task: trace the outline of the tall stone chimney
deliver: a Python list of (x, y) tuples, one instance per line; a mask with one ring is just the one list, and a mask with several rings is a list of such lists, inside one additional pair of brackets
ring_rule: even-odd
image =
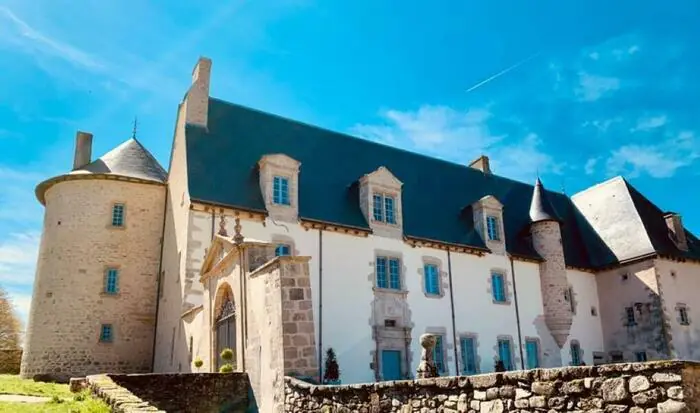
[(92, 142), (93, 134), (86, 132), (78, 131), (76, 135), (76, 139), (75, 148), (73, 170), (78, 169), (90, 163), (91, 161), (91, 156)]
[(479, 170), (486, 174), (491, 174), (490, 163), (489, 159), (487, 156), (483, 155), (472, 161), (469, 165), (469, 167)]
[(687, 240), (681, 216), (679, 214), (671, 212), (667, 212), (664, 216), (665, 221), (668, 228), (676, 245), (680, 250), (687, 251), (688, 247)]
[(192, 77), (192, 83), (185, 98), (185, 109), (186, 123), (206, 127), (208, 123), (208, 107), (211, 69), (212, 63), (211, 59), (204, 57), (200, 57), (193, 70)]

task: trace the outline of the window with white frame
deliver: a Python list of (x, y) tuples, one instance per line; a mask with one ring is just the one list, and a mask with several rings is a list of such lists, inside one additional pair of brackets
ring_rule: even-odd
[(401, 278), (400, 269), (401, 267), (399, 258), (381, 256), (376, 258), (375, 266), (376, 276), (376, 284), (378, 288), (394, 290), (401, 290)]
[(441, 294), (440, 287), (440, 274), (439, 267), (435, 264), (428, 263), (424, 265), (424, 285), (426, 294), (431, 295), (438, 296)]
[(279, 205), (290, 205), (289, 188), (289, 180), (287, 177), (279, 176), (273, 176), (273, 203)]
[(373, 218), (374, 221), (383, 222), (389, 224), (396, 224), (395, 197), (386, 194), (374, 193), (373, 196), (373, 202), (372, 206)]
[(500, 241), (500, 233), (499, 222), (498, 217), (490, 215), (486, 217), (487, 231), (489, 241)]

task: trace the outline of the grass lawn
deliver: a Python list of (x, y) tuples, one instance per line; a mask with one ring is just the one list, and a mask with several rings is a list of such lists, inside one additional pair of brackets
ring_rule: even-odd
[(107, 413), (111, 411), (107, 405), (100, 401), (91, 397), (89, 393), (85, 392), (78, 394), (71, 393), (67, 384), (59, 384), (35, 382), (31, 380), (22, 379), (14, 375), (0, 375), (0, 394), (11, 394), (37, 396), (53, 398), (49, 403), (16, 403), (0, 402), (0, 413), (27, 413), (31, 412), (64, 413)]

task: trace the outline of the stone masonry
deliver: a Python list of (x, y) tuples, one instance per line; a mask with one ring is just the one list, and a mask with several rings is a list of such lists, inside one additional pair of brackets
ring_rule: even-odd
[(543, 300), (545, 322), (558, 346), (562, 348), (568, 338), (573, 320), (573, 316), (570, 307), (565, 298), (568, 285), (560, 226), (558, 222), (550, 220), (533, 223), (531, 227), (532, 242), (535, 249), (545, 261), (540, 264), (541, 289)]
[(428, 379), (341, 386), (316, 386), (286, 377), (286, 412), (323, 413), (359, 412), (366, 413), (392, 412), (499, 413), (507, 411), (532, 412), (536, 411), (561, 412), (567, 411), (649, 413), (700, 412), (700, 363), (674, 361), (626, 364), (614, 364), (595, 367), (576, 367), (519, 371), (471, 376)]
[[(151, 366), (155, 315), (155, 304), (165, 186), (87, 178), (57, 183), (45, 192), (46, 209), (32, 301), (21, 369), (22, 378), (40, 376), (61, 381), (106, 371), (118, 373), (133, 373), (150, 372)], [(105, 272), (108, 267), (119, 268), (118, 294), (104, 294)], [(118, 202), (125, 204), (125, 228), (111, 228), (112, 205)], [(101, 324), (113, 324), (113, 343), (99, 341)]]

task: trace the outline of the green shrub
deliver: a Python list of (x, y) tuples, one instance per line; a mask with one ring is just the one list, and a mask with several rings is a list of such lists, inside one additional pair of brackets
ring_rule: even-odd
[(202, 362), (201, 358), (197, 357), (194, 361), (194, 364), (195, 368), (199, 369), (200, 368), (203, 366), (203, 360)]
[(220, 373), (232, 373), (234, 370), (233, 365), (228, 363), (223, 365), (222, 365), (219, 370)]
[(229, 348), (226, 348), (221, 352), (220, 356), (222, 359), (228, 362), (230, 362), (234, 357), (234, 352), (233, 350)]

